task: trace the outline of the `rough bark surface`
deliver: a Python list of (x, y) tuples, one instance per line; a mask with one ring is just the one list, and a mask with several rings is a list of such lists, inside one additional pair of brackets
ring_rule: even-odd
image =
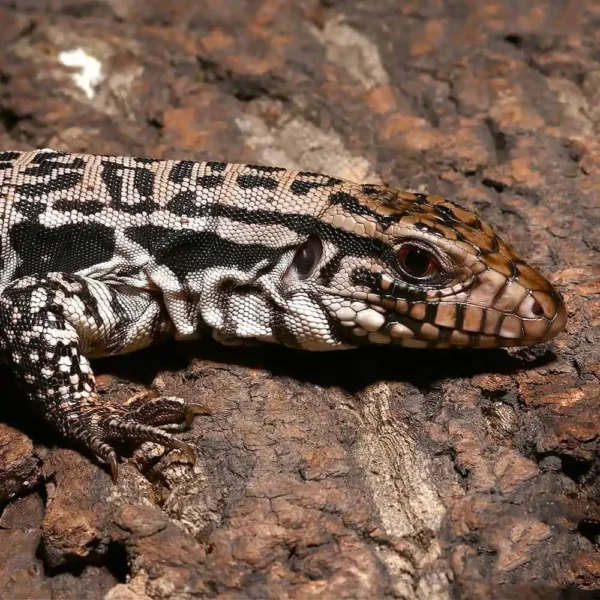
[[(4, 371), (0, 412), (0, 597), (129, 600), (176, 598), (394, 598), (432, 600), (451, 598), (593, 598), (600, 589), (600, 281), (600, 5), (592, 0), (405, 0), (295, 2), (280, 0), (0, 0), (0, 149), (58, 148), (62, 150), (275, 164), (447, 195), (475, 209), (560, 288), (569, 308), (570, 323), (552, 346), (538, 351), (442, 352), (363, 350), (322, 356), (271, 347), (227, 348), (211, 344), (170, 344), (133, 355), (95, 363), (103, 395), (121, 402), (140, 389), (154, 389), (200, 401), (212, 410), (181, 437), (198, 448), (197, 465), (149, 445), (128, 454), (116, 486), (102, 467), (82, 456), (36, 420)], [(86, 87), (85, 72), (65, 65), (65, 53), (80, 49), (101, 68), (96, 86)]]

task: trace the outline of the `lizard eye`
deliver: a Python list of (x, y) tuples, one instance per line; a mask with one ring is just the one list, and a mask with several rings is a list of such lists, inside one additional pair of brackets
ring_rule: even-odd
[(426, 281), (432, 279), (439, 275), (443, 270), (437, 258), (429, 251), (419, 245), (412, 243), (406, 243), (402, 245), (397, 254), (398, 262), (403, 273), (409, 280)]
[(313, 273), (321, 258), (323, 249), (321, 241), (318, 237), (311, 236), (297, 250), (292, 263), (291, 267), (295, 269), (297, 277), (301, 280), (308, 278)]

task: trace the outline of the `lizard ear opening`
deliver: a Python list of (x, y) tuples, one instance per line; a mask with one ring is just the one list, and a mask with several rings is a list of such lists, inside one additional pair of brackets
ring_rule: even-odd
[(322, 241), (317, 236), (311, 236), (298, 248), (291, 264), (286, 273), (287, 277), (293, 272), (298, 280), (306, 280), (315, 270), (321, 258), (323, 251)]

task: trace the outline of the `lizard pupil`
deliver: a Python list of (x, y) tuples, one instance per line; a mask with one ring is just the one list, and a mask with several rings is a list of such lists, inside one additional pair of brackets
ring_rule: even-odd
[(399, 262), (402, 269), (407, 275), (413, 278), (421, 279), (430, 277), (439, 273), (440, 269), (438, 261), (427, 251), (413, 244), (406, 244), (400, 250), (398, 256)]
[(295, 268), (297, 275), (300, 279), (306, 279), (313, 273), (321, 257), (323, 248), (320, 239), (314, 236), (308, 238), (308, 240), (300, 246), (296, 252), (292, 263)]

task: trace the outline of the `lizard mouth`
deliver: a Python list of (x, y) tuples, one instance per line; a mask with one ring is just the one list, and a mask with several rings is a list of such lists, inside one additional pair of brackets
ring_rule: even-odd
[[(564, 306), (559, 306), (552, 317), (523, 318), (514, 314), (502, 313), (472, 305), (446, 303), (442, 308), (444, 312), (451, 312), (456, 315), (454, 325), (438, 325), (427, 320), (419, 320), (410, 316), (397, 313), (382, 314), (373, 307), (366, 307), (356, 313), (354, 325), (349, 332), (358, 343), (392, 344), (410, 348), (444, 348), (455, 347), (492, 348), (518, 346), (529, 346), (549, 341), (562, 331), (566, 322), (566, 311)], [(494, 328), (500, 328), (500, 333), (486, 333), (492, 326), (492, 322)], [(430, 313), (435, 312), (435, 307), (426, 309)], [(356, 309), (360, 308), (357, 303), (353, 303)]]
[(347, 305), (336, 315), (344, 328), (356, 344), (372, 343), (397, 345), (412, 348), (444, 348), (455, 347), (492, 348), (516, 346), (530, 346), (551, 340), (564, 328), (567, 318), (564, 303), (559, 293), (546, 281), (543, 289), (526, 288), (521, 282), (508, 281), (499, 287), (492, 288), (478, 278), (468, 284), (464, 284), (453, 293), (438, 292), (437, 297), (426, 297), (411, 301), (405, 298), (396, 298), (367, 294)]

